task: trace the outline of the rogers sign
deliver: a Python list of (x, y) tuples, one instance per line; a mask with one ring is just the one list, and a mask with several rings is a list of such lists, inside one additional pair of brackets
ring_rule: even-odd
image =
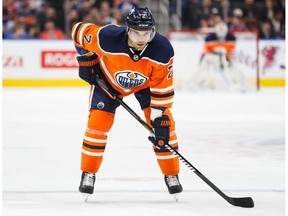
[(44, 68), (78, 68), (78, 63), (76, 59), (76, 55), (77, 57), (78, 55), (76, 51), (42, 51), (41, 54), (41, 67)]

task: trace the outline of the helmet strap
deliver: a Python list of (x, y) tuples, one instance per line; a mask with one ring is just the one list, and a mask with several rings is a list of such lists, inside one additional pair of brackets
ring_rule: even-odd
[(149, 43), (150, 42), (148, 42), (141, 52), (140, 53), (140, 54), (135, 53), (135, 52), (132, 47), (128, 46), (133, 55), (133, 59), (134, 61), (138, 61), (146, 49)]

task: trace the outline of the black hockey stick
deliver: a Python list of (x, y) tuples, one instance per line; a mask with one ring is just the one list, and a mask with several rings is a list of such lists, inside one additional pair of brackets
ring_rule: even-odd
[[(250, 197), (244, 197), (236, 198), (230, 197), (225, 194), (216, 186), (208, 179), (198, 170), (187, 160), (169, 144), (166, 144), (165, 147), (171, 152), (175, 155), (191, 170), (197, 175), (207, 184), (222, 197), (228, 202), (232, 205), (237, 206), (248, 208), (250, 208), (254, 207), (254, 202), (252, 198)], [(105, 84), (99, 79), (97, 77), (97, 84), (109, 95), (121, 104), (129, 113), (149, 131), (151, 135), (154, 135), (154, 132), (152, 128), (136, 113), (121, 99)]]

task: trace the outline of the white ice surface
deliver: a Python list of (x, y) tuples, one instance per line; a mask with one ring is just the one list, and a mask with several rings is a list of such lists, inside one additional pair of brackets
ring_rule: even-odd
[[(154, 216), (284, 216), (285, 214), (285, 89), (274, 89), (244, 94), (235, 93), (197, 93), (177, 91), (173, 109), (178, 135), (180, 153), (211, 181), (229, 196), (234, 197), (252, 196), (256, 206), (251, 209), (235, 207), (229, 204), (182, 163), (180, 177), (184, 190), (177, 204), (168, 193), (150, 144), (147, 140), (148, 132), (129, 114), (122, 107), (118, 108), (115, 123), (110, 133), (102, 166), (97, 176), (94, 193), (87, 203), (83, 202), (82, 195), (77, 192), (80, 179), (80, 152), (87, 119), (89, 90), (85, 88), (18, 88), (3, 88), (3, 216), (80, 216), (84, 215), (113, 216), (117, 215)], [(133, 96), (125, 99), (127, 104), (143, 117), (136, 100)]]

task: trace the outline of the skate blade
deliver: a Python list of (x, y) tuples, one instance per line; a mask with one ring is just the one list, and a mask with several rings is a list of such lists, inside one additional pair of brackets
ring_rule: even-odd
[(178, 201), (180, 194), (181, 193), (179, 193), (172, 194), (173, 197), (176, 202), (178, 202)]
[(89, 197), (90, 197), (91, 194), (84, 193), (83, 196), (84, 201), (87, 202)]

